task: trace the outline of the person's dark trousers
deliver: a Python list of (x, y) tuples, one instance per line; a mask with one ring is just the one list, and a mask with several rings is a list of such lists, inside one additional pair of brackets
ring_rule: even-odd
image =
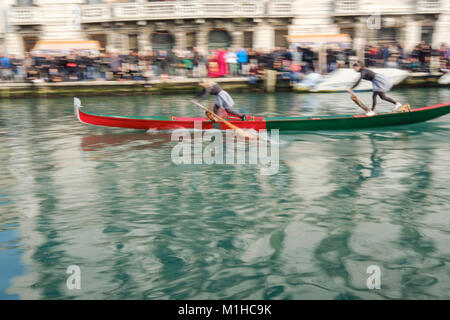
[[(227, 108), (229, 109), (225, 109), (228, 114), (234, 115), (242, 119), (244, 116), (245, 115), (231, 108)], [(214, 105), (214, 107), (213, 111), (216, 115), (220, 108), (218, 105)]]
[(243, 75), (241, 74), (243, 74), (243, 69), (244, 63), (240, 62), (239, 65), (239, 74)]

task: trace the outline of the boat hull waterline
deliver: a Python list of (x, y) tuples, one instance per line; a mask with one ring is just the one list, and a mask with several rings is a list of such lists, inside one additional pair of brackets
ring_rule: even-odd
[[(251, 120), (243, 121), (233, 118), (226, 118), (229, 122), (243, 129), (252, 129), (257, 130), (268, 129), (277, 129), (285, 131), (348, 130), (412, 124), (426, 121), (440, 117), (450, 113), (450, 102), (442, 104), (414, 109), (410, 112), (385, 113), (372, 116), (360, 115), (305, 116), (301, 117), (251, 117)], [(195, 118), (162, 116), (134, 117), (113, 116), (107, 115), (100, 115), (84, 111), (80, 101), (75, 97), (75, 113), (81, 123), (102, 126), (133, 129), (152, 130), (174, 130), (182, 128), (191, 129), (196, 129), (195, 124), (201, 123), (201, 129), (206, 130), (212, 129), (229, 130), (231, 129), (223, 123), (215, 123), (209, 119), (199, 117)]]

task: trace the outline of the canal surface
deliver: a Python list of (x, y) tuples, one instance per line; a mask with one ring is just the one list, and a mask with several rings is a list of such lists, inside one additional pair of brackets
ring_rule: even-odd
[[(280, 160), (278, 174), (261, 176), (260, 165), (176, 165), (171, 161), (172, 143), (170, 133), (140, 132), (83, 125), (74, 118), (72, 99), (0, 100), (0, 299), (413, 299), (450, 298), (450, 116), (415, 125), (360, 131), (281, 133), (279, 145)], [(345, 114), (359, 111), (346, 94), (278, 94), (237, 94), (232, 96), (243, 111), (259, 115)], [(98, 113), (130, 115), (201, 115), (201, 111), (187, 102), (190, 96), (139, 96), (122, 97), (82, 98), (86, 110)], [(450, 89), (409, 89), (392, 91), (392, 97), (417, 107), (450, 101)], [(69, 290), (67, 268), (73, 265), (79, 266), (81, 273), (81, 289)], [(368, 289), (369, 265), (381, 270), (380, 289)], [(390, 105), (380, 101), (378, 110), (389, 110)], [(360, 93), (361, 98), (369, 103), (371, 93)]]

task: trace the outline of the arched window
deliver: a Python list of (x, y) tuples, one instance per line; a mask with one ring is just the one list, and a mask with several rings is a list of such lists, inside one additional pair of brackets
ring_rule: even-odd
[(209, 37), (208, 48), (210, 49), (227, 48), (231, 46), (231, 38), (228, 32), (224, 30), (214, 30), (209, 33)]
[(154, 32), (152, 35), (152, 46), (153, 50), (158, 51), (163, 50), (167, 51), (173, 48), (174, 44), (174, 38), (169, 32), (165, 31), (160, 31), (162, 32)]
[(280, 30), (275, 30), (275, 47), (278, 47), (287, 48), (288, 46), (287, 38), (286, 38), (288, 34), (288, 30), (286, 29), (278, 29)]
[(26, 53), (30, 52), (35, 46), (39, 38), (35, 36), (25, 36), (21, 39), (23, 39), (23, 45), (25, 54)]

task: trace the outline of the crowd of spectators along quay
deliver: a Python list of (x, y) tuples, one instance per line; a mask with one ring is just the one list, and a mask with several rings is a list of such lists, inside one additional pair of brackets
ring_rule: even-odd
[[(24, 59), (17, 59), (12, 56), (0, 56), (0, 81), (19, 82), (48, 82), (102, 80), (143, 80), (177, 78), (186, 78), (248, 76), (251, 81), (255, 81), (263, 76), (266, 69), (276, 70), (280, 77), (288, 78), (292, 81), (300, 80), (304, 74), (317, 71), (318, 67), (318, 52), (308, 47), (299, 47), (291, 49), (276, 48), (270, 53), (248, 49), (223, 49), (211, 50), (207, 56), (201, 54), (195, 49), (189, 51), (167, 50), (161, 50), (148, 54), (131, 53), (127, 55), (121, 55), (114, 53), (102, 53), (98, 55), (81, 54), (75, 52), (65, 55), (48, 55), (43, 54), (35, 55), (27, 54)], [(443, 44), (437, 50), (429, 45), (421, 42), (410, 52), (406, 52), (400, 44), (395, 45), (365, 46), (365, 64), (369, 67), (382, 67), (399, 68), (414, 71), (430, 72), (432, 68), (436, 70), (445, 71), (450, 68), (450, 48)], [(339, 68), (350, 67), (355, 58), (355, 52), (351, 49), (335, 48), (325, 49), (327, 73)]]

